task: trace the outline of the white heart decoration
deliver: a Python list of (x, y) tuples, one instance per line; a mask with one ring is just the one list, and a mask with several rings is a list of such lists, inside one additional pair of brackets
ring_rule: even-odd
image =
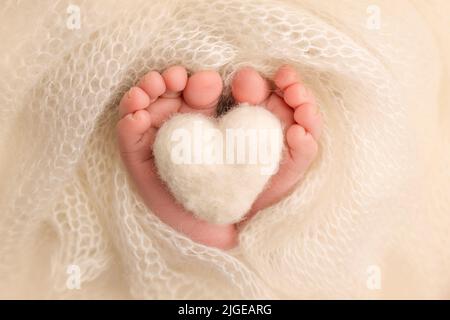
[(219, 224), (233, 223), (241, 220), (250, 209), (257, 197), (263, 190), (271, 176), (277, 172), (282, 154), (283, 140), (281, 123), (274, 115), (263, 107), (240, 105), (218, 119), (194, 113), (174, 115), (159, 130), (153, 148), (156, 166), (160, 176), (174, 196), (182, 205), (200, 219)]

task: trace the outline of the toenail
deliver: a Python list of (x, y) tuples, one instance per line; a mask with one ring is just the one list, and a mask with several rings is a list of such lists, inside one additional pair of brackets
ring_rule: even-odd
[(133, 93), (135, 88), (133, 86), (127, 93), (127, 98), (130, 99), (132, 94)]
[(163, 98), (177, 98), (181, 96), (181, 91), (179, 92), (172, 92), (167, 91), (167, 92), (160, 96)]

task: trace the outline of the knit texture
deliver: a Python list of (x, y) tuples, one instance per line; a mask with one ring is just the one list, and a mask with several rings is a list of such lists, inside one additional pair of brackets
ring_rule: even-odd
[[(9, 297), (244, 298), (448, 297), (450, 285), (450, 166), (448, 71), (448, 1), (296, 0), (159, 0), (109, 1), (67, 0), (17, 1), (5, 0), (0, 9), (0, 171), (0, 296)], [(142, 203), (120, 160), (115, 134), (120, 96), (149, 70), (160, 70), (174, 64), (183, 64), (192, 72), (203, 69), (216, 69), (224, 79), (226, 95), (234, 72), (243, 66), (252, 66), (269, 78), (285, 62), (297, 67), (305, 82), (315, 92), (325, 125), (318, 158), (294, 192), (275, 205), (258, 213), (240, 233), (240, 246), (228, 252), (199, 245), (165, 225)], [(67, 282), (74, 265), (81, 271), (81, 290), (74, 290)], [(372, 270), (380, 270), (380, 288), (368, 285)], [(80, 29), (74, 28), (71, 18), (80, 9)], [(379, 8), (379, 29), (371, 23), (374, 9)]]

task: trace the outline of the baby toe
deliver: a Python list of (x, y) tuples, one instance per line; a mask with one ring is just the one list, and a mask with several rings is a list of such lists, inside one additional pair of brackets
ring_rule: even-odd
[(297, 166), (294, 167), (300, 168), (304, 171), (314, 159), (318, 151), (318, 145), (316, 141), (311, 134), (302, 127), (300, 125), (294, 124), (287, 130), (286, 137), (286, 141), (289, 148), (289, 153), (291, 158)]
[(292, 66), (288, 65), (284, 65), (279, 68), (274, 77), (274, 82), (277, 87), (281, 90), (285, 90), (288, 87), (295, 83), (300, 82), (300, 77), (297, 72)]
[(217, 72), (213, 71), (200, 71), (191, 76), (188, 80), (185, 88), (183, 92), (183, 96), (184, 100), (189, 107), (197, 109), (206, 109), (215, 107), (217, 104), (220, 96), (222, 92), (223, 86), (222, 80), (220, 76)]
[(304, 86), (303, 84), (299, 83), (294, 83), (286, 88), (283, 93), (283, 97), (285, 102), (292, 108), (296, 108), (301, 105), (306, 103), (315, 104), (315, 100), (313, 95), (311, 91)]
[(237, 103), (247, 103), (255, 105), (259, 105), (265, 101), (269, 95), (270, 91), (269, 85), (266, 79), (265, 79), (256, 71), (253, 68), (247, 67), (240, 70), (235, 74), (231, 84), (231, 88), (232, 94)]
[(163, 95), (163, 97), (175, 97), (179, 96), (186, 86), (188, 77), (187, 72), (185, 68), (181, 66), (172, 66), (167, 69), (162, 73), (162, 77), (164, 80), (166, 88), (166, 92)]
[(119, 115), (121, 118), (126, 115), (137, 111), (145, 108), (150, 104), (150, 99), (148, 95), (141, 88), (137, 87), (133, 87), (126, 93), (125, 93), (120, 102), (119, 107)]
[(164, 94), (166, 90), (166, 86), (163, 78), (161, 74), (155, 71), (148, 72), (140, 81), (138, 85), (138, 86), (145, 91), (150, 98), (151, 101), (153, 101), (163, 94)]
[(117, 125), (117, 130), (119, 146), (122, 154), (128, 157), (129, 155), (133, 157), (142, 158), (142, 153), (146, 153), (149, 141), (146, 140), (147, 134), (151, 126), (151, 117), (147, 110), (144, 109), (128, 114), (119, 121)]
[(318, 140), (321, 134), (322, 126), (322, 118), (318, 110), (316, 105), (310, 104), (305, 104), (298, 107), (295, 111), (294, 116), (294, 120), (308, 132), (314, 137), (314, 139)]

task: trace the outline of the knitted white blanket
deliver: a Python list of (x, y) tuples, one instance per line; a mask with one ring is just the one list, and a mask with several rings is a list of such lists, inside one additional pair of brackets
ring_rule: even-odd
[[(448, 18), (443, 16), (450, 6), (447, 1), (360, 0), (322, 1), (199, 0), (107, 1), (7, 1), (0, 9), (0, 188), (0, 297), (260, 298), (443, 297), (450, 296), (450, 107), (448, 91), (449, 71)], [(240, 247), (229, 252), (204, 247), (171, 230), (146, 208), (136, 194), (119, 159), (114, 136), (118, 97), (149, 69), (160, 69), (179, 62), (191, 70), (218, 69), (228, 86), (234, 71), (249, 64), (268, 76), (282, 63), (295, 64), (316, 94), (326, 123), (319, 158), (293, 194), (274, 206), (259, 213), (240, 234)]]

